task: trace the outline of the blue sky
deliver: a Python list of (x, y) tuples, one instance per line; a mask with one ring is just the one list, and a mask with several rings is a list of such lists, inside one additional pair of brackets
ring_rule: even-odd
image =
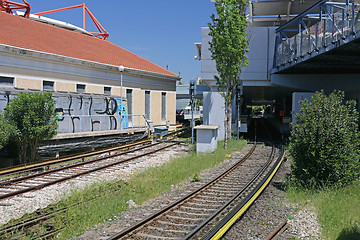
[[(107, 0), (100, 1), (98, 0), (67, 0), (63, 1), (47, 0), (28, 0), (28, 3), (32, 6), (31, 13), (35, 13), (80, 4), (84, 2), (102, 25), (110, 34), (109, 41), (114, 43), (159, 65), (165, 68), (168, 63), (168, 69), (173, 72), (181, 76), (184, 83), (201, 75), (200, 62), (195, 60), (196, 50), (194, 46), (194, 42), (200, 42), (201, 38), (201, 27), (205, 27), (210, 20), (210, 15), (215, 12), (214, 4), (208, 0)], [(44, 16), (68, 22), (75, 25), (82, 27), (82, 9), (79, 8), (56, 13), (49, 14)], [(91, 31), (95, 30), (93, 23), (87, 15), (86, 30)], [(18, 3), (23, 1), (16, 0)]]

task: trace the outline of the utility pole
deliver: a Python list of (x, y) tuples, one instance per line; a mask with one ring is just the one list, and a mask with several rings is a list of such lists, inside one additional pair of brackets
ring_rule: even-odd
[(191, 143), (194, 144), (194, 98), (196, 90), (196, 82), (195, 80), (191, 80), (189, 84), (189, 93), (190, 97), (191, 111), (191, 116), (192, 114), (191, 121), (191, 126), (192, 132)]

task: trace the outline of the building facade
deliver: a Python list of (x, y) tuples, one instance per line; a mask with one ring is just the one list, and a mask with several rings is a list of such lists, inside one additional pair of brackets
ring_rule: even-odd
[(5, 108), (6, 104), (20, 92), (45, 91), (52, 91), (55, 99), (59, 123), (58, 133), (63, 134), (85, 133), (98, 131), (121, 130), (131, 128), (148, 128), (149, 124), (154, 126), (161, 125), (176, 126), (176, 83), (179, 79), (179, 76), (151, 62), (108, 41), (99, 39), (93, 36), (66, 29), (41, 22), (6, 13), (0, 11), (0, 22), (5, 23), (0, 25), (0, 112)]
[[(249, 1), (248, 25), (246, 31), (249, 42), (248, 53), (249, 64), (242, 70), (240, 76), (243, 82), (243, 109), (248, 105), (271, 105), (273, 117), (278, 123), (279, 128), (289, 130), (289, 119), (294, 119), (299, 110), (298, 103), (300, 99), (311, 98), (314, 92), (322, 90), (327, 93), (337, 90), (345, 91), (345, 98), (356, 100), (360, 110), (360, 98), (359, 69), (357, 65), (360, 48), (358, 41), (360, 37), (360, 30), (358, 23), (359, 9), (357, 4), (352, 5), (343, 1), (334, 2), (325, 0), (321, 1), (314, 0), (304, 1), (274, 1)], [(195, 44), (198, 53), (197, 60), (201, 60), (201, 78), (210, 88), (210, 92), (204, 92), (204, 124), (219, 126), (219, 139), (224, 139), (224, 122), (225, 118), (224, 101), (217, 89), (214, 77), (217, 73), (215, 61), (211, 57), (209, 46), (210, 39), (208, 26), (201, 29), (201, 43)], [(284, 123), (288, 126), (283, 128)], [(355, 24), (351, 29), (351, 24)]]

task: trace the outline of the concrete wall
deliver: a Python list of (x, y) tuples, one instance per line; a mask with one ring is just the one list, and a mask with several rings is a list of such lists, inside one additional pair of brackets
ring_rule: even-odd
[(292, 96), (292, 117), (291, 121), (293, 122), (296, 121), (296, 114), (299, 114), (300, 112), (301, 107), (300, 102), (301, 101), (306, 99), (308, 102), (312, 102), (311, 101), (312, 96), (316, 93), (310, 92), (294, 92)]
[[(269, 73), (272, 68), (273, 62), (273, 57), (275, 42), (275, 27), (250, 27), (246, 30), (249, 41), (249, 52), (247, 53), (249, 64), (242, 70), (241, 77), (244, 82), (244, 86), (268, 86), (270, 83), (270, 77)], [(211, 53), (209, 50), (209, 43), (211, 40), (208, 27), (201, 28), (201, 76), (204, 81), (209, 81), (211, 86), (216, 86), (214, 79), (214, 75), (217, 75), (216, 66), (215, 61), (211, 59)]]
[[(120, 98), (97, 96), (86, 94), (87, 95), (73, 94), (64, 94), (53, 92), (53, 98), (56, 104), (58, 119), (58, 133), (66, 133), (89, 132), (97, 131), (118, 130), (120, 129), (120, 121), (119, 112), (115, 109), (120, 109), (118, 103)], [(9, 88), (5, 91), (0, 88), (0, 112), (3, 111), (7, 103), (17, 96), (20, 91), (9, 91)]]
[(223, 140), (225, 136), (225, 130), (224, 125), (225, 115), (224, 100), (220, 93), (215, 91), (210, 91), (212, 92), (204, 92), (203, 99), (204, 104), (203, 113), (203, 124), (206, 125), (215, 125), (219, 126), (218, 136), (218, 140)]
[[(56, 106), (59, 117), (58, 133), (67, 133), (86, 132), (110, 130), (120, 130), (119, 124), (120, 120), (119, 115), (113, 113), (116, 109), (120, 109), (120, 96), (106, 96), (99, 94), (94, 95), (92, 94), (65, 93), (53, 92), (53, 98), (56, 102)], [(133, 121), (128, 127), (145, 127), (145, 90), (133, 89), (133, 114), (138, 116), (128, 117), (129, 122)], [(161, 120), (161, 92), (157, 91), (151, 91), (151, 120), (154, 125), (166, 125)], [(175, 110), (176, 102), (176, 94), (170, 92), (165, 95), (167, 95), (166, 104), (167, 108), (166, 115), (166, 119), (172, 126), (176, 124), (176, 114)], [(17, 96), (20, 91), (13, 88), (0, 89), (0, 112), (5, 109), (7, 103)], [(125, 93), (123, 96), (123, 105), (127, 106)], [(100, 91), (101, 87), (97, 86), (95, 90)]]

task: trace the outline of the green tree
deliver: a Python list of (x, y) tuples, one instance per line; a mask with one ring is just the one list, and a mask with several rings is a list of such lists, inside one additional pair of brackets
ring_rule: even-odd
[(232, 102), (234, 97), (237, 85), (242, 84), (240, 77), (241, 69), (248, 64), (247, 51), (248, 41), (245, 29), (247, 25), (246, 10), (248, 4), (248, 0), (217, 0), (215, 3), (215, 7), (217, 12), (217, 16), (211, 15), (212, 23), (208, 23), (210, 31), (209, 35), (213, 38), (210, 42), (210, 48), (212, 59), (216, 60), (216, 68), (219, 76), (214, 76), (217, 84), (218, 90), (224, 99), (225, 103), (225, 114), (226, 118), (225, 123), (225, 149), (227, 146), (227, 142), (231, 137)]
[(52, 94), (49, 92), (44, 92), (40, 93), (21, 93), (11, 101), (7, 105), (3, 113), (3, 121), (1, 121), (0, 129), (12, 140), (16, 142), (19, 153), (19, 159), (20, 163), (30, 162), (34, 160), (36, 156), (38, 146), (41, 141), (51, 139), (56, 134), (57, 124), (55, 109), (55, 102), (52, 98)]
[(0, 149), (7, 143), (8, 139), (8, 135), (6, 134), (5, 125), (6, 124), (2, 123), (3, 121), (1, 113), (0, 116)]
[(290, 140), (289, 152), (293, 160), (293, 175), (297, 181), (306, 187), (316, 187), (328, 184), (346, 184), (359, 177), (360, 165), (359, 159), (360, 153), (359, 147), (360, 145), (358, 126), (358, 115), (355, 102), (351, 101), (344, 103), (344, 93), (340, 91), (335, 91), (328, 96), (322, 92), (318, 92), (312, 97), (312, 101), (308, 102), (307, 100), (301, 101), (301, 106), (300, 114), (297, 114), (297, 119), (293, 124), (293, 129)]

